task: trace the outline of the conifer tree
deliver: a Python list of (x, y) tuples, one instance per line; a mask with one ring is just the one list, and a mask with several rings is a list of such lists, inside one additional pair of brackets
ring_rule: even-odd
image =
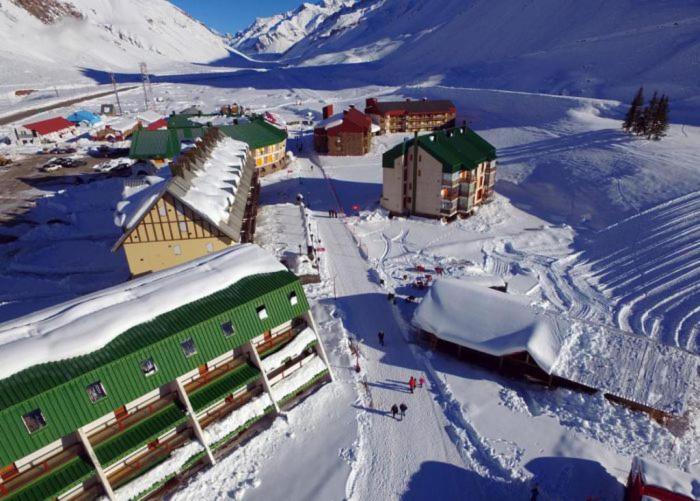
[(645, 109), (644, 116), (644, 123), (643, 130), (640, 134), (646, 135), (647, 139), (651, 139), (657, 116), (660, 102), (658, 97), (658, 93), (655, 91), (651, 100), (648, 105)]
[(625, 117), (623, 124), (623, 129), (629, 133), (635, 126), (638, 116), (641, 112), (641, 108), (644, 102), (643, 95), (643, 87), (640, 87), (637, 92)]
[(651, 134), (655, 140), (659, 140), (665, 135), (668, 128), (668, 122), (669, 100), (668, 96), (663, 95), (659, 101), (654, 118)]

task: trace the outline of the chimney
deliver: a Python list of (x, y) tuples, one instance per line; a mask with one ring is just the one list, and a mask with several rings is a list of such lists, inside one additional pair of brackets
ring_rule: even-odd
[(351, 109), (355, 109), (355, 105), (350, 105), (349, 108)]
[(323, 118), (324, 120), (330, 118), (334, 113), (334, 108), (332, 104), (328, 105), (323, 108)]
[(369, 108), (377, 105), (378, 102), (376, 98), (367, 98), (366, 101), (366, 107)]

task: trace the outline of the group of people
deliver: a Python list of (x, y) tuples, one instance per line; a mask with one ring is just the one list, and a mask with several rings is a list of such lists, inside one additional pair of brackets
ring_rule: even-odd
[(398, 407), (397, 404), (393, 404), (391, 408), (392, 418), (397, 419), (397, 413), (401, 419), (397, 420), (402, 420), (404, 419), (407, 408), (407, 407), (405, 403), (401, 403)]
[(426, 383), (426, 379), (422, 376), (417, 380), (412, 376), (411, 376), (408, 383), (409, 388), (411, 393), (413, 394), (416, 387), (423, 388), (423, 387)]
[(329, 218), (338, 218), (338, 211), (334, 209), (329, 209), (328, 212)]

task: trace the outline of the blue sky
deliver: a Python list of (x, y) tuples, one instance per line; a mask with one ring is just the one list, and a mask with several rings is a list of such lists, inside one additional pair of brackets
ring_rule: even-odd
[(256, 17), (268, 16), (292, 9), (300, 5), (303, 0), (171, 0), (171, 2), (186, 11), (194, 17), (202, 21), (211, 27), (223, 33), (229, 32), (234, 33), (246, 27), (254, 21)]

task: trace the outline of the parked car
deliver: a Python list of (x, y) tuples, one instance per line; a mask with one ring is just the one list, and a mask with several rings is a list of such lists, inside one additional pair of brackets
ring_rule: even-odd
[(129, 149), (127, 148), (114, 148), (107, 145), (102, 145), (97, 147), (90, 149), (88, 153), (95, 158), (117, 158), (122, 157), (128, 155)]
[(134, 162), (128, 159), (114, 159), (93, 166), (93, 169), (98, 172), (104, 173), (113, 172), (125, 171), (131, 168)]
[(47, 172), (52, 172), (57, 170), (61, 168), (75, 168), (83, 166), (87, 164), (85, 161), (73, 158), (58, 158), (54, 157), (40, 167), (40, 170)]

